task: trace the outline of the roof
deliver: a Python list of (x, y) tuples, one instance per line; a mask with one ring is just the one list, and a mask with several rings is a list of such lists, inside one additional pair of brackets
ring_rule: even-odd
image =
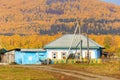
[(3, 53), (7, 52), (7, 50), (3, 48), (1, 49), (0, 50), (0, 54), (5, 54)]
[(25, 51), (28, 52), (26, 51), (33, 52), (45, 52), (45, 50), (43, 49), (22, 49), (19, 51)]
[(21, 51), (30, 52), (45, 52), (45, 50), (43, 49), (25, 49), (15, 48), (17, 49), (12, 49), (5, 52), (17, 51)]
[[(68, 49), (70, 46), (73, 38), (74, 38), (71, 48), (75, 49), (77, 46), (78, 45), (78, 48), (80, 48), (80, 45), (77, 44), (81, 43), (80, 42), (80, 38), (81, 38), (82, 42), (82, 48), (87, 48), (87, 37), (86, 36), (77, 34), (74, 36), (74, 34), (66, 34), (68, 35), (63, 35), (63, 36), (50, 43), (43, 48), (48, 49), (62, 49), (60, 48), (64, 49)], [(104, 47), (100, 45), (94, 41), (89, 38), (89, 48), (102, 48)], [(80, 36), (81, 36), (81, 37), (80, 37)]]

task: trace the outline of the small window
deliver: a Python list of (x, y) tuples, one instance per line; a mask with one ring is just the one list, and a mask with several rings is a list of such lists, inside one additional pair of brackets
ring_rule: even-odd
[(89, 57), (87, 56), (91, 57), (91, 53), (90, 51), (88, 56), (87, 52), (85, 52), (85, 57)]
[(81, 55), (79, 51), (77, 54), (76, 52), (76, 57), (79, 59)]
[(85, 52), (85, 58), (87, 58), (87, 52)]
[(53, 59), (57, 59), (58, 57), (58, 53), (56, 52), (52, 52), (52, 57)]
[(91, 58), (91, 52), (89, 52), (89, 58)]
[(78, 53), (78, 56), (80, 56), (80, 53)]
[(61, 57), (62, 59), (66, 59), (66, 52), (61, 52)]

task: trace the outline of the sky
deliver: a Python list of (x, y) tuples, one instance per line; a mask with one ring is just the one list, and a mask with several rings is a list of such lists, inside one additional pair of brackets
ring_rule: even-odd
[(112, 3), (120, 6), (120, 0), (102, 0), (104, 1)]

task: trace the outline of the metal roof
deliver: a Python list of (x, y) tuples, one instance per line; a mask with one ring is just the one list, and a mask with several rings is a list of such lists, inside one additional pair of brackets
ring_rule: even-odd
[(42, 49), (21, 49), (21, 51), (25, 51), (28, 52), (26, 51), (33, 52), (44, 52), (46, 50)]
[[(68, 49), (70, 47), (73, 38), (74, 38), (71, 48), (76, 48), (76, 47), (79, 43), (80, 42), (80, 38), (81, 38), (82, 41), (82, 48), (87, 48), (87, 37), (83, 35), (79, 35), (79, 34), (77, 34), (74, 36), (74, 34), (67, 34), (67, 35), (63, 35), (63, 36), (48, 44), (48, 45), (45, 46), (44, 48), (46, 49), (61, 49), (62, 48), (62, 49), (65, 48), (65, 49)], [(99, 44), (89, 38), (89, 48), (103, 48), (104, 47), (98, 44)], [(80, 45), (77, 47), (80, 48)], [(80, 37), (80, 36), (82, 36)]]

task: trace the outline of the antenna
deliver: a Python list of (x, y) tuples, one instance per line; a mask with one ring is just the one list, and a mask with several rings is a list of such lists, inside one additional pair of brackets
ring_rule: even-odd
[[(82, 44), (81, 33), (82, 35), (81, 27), (82, 23), (78, 20), (75, 21), (77, 22), (76, 26), (72, 40), (68, 51), (68, 55), (66, 60), (67, 60), (71, 53), (70, 52), (72, 45), (74, 41), (75, 35), (77, 34), (77, 30), (80, 32), (78, 32), (80, 36), (79, 37), (79, 43), (76, 45), (77, 49), (79, 45), (80, 46), (79, 49), (80, 47), (80, 52), (78, 54), (77, 51), (75, 52), (77, 53), (75, 59), (76, 57), (77, 62), (79, 59), (82, 63), (83, 60), (82, 55)], [(80, 55), (79, 56), (79, 54), (80, 54)]]
[(67, 58), (66, 61), (71, 53), (70, 52), (70, 51), (75, 37), (77, 30), (79, 26), (77, 23), (76, 26), (73, 37), (71, 42), (70, 45), (68, 52)]

